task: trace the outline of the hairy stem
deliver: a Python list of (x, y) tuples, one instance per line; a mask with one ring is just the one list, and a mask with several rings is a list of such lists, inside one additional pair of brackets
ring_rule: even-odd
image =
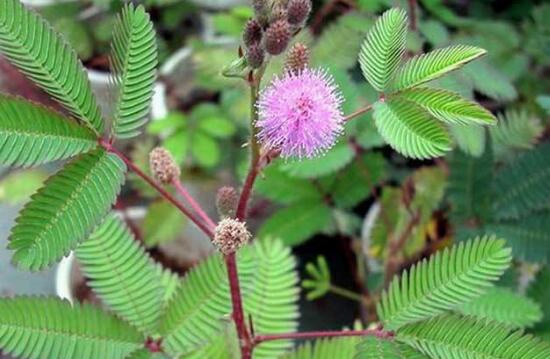
[(391, 332), (380, 329), (367, 329), (369, 330), (345, 331), (320, 331), (296, 333), (280, 334), (273, 334), (257, 335), (254, 340), (255, 345), (268, 341), (291, 339), (305, 339), (324, 338), (341, 337), (364, 336), (375, 336), (381, 338), (391, 338), (395, 335)]
[(216, 225), (212, 219), (207, 215), (200, 205), (189, 193), (183, 184), (176, 177), (172, 183), (177, 192), (188, 202), (191, 207), (200, 218), (210, 227), (214, 229)]
[[(236, 218), (241, 221), (246, 220), (248, 203), (251, 195), (254, 183), (260, 170), (260, 146), (257, 140), (257, 129), (256, 124), (257, 118), (256, 103), (258, 99), (261, 80), (265, 71), (266, 65), (264, 64), (255, 74), (251, 74), (249, 82), (250, 88), (250, 164), (249, 171), (241, 192), (236, 212)], [(225, 261), (227, 269), (230, 288), (233, 312), (232, 316), (235, 323), (240, 345), (242, 359), (251, 359), (254, 346), (248, 329), (246, 325), (238, 275), (237, 263), (235, 259), (235, 252), (225, 256)]]
[(352, 113), (344, 117), (344, 122), (350, 121), (351, 120), (371, 110), (372, 109), (372, 105), (368, 105), (364, 107), (359, 109)]
[(152, 178), (145, 173), (126, 156), (109, 143), (99, 139), (99, 144), (108, 151), (119, 157), (127, 166), (129, 168), (157, 191), (167, 200), (177, 208), (211, 239), (213, 239), (213, 229), (204, 223), (198, 218), (171, 194)]

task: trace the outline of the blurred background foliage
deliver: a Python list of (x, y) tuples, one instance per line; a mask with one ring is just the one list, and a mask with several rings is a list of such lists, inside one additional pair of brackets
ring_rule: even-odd
[[(453, 125), (451, 131), (457, 148), (446, 158), (423, 162), (408, 160), (388, 149), (375, 129), (370, 113), (349, 122), (337, 145), (322, 157), (304, 161), (276, 160), (260, 175), (251, 211), (251, 220), (258, 237), (278, 237), (295, 250), (304, 273), (303, 328), (337, 328), (353, 322), (353, 318), (372, 316), (372, 303), (365, 303), (363, 295), (380, 290), (392, 275), (439, 249), (477, 234), (495, 233), (507, 239), (517, 257), (516, 267), (502, 287), (533, 299), (543, 314), (532, 330), (550, 337), (550, 248), (550, 148), (548, 144), (550, 107), (550, 4), (543, 1), (431, 0), (329, 0), (315, 1), (310, 23), (294, 40), (309, 45), (312, 67), (326, 66), (345, 95), (345, 114), (376, 100), (376, 93), (361, 77), (356, 58), (362, 39), (378, 14), (393, 5), (415, 11), (408, 42), (409, 55), (452, 44), (472, 44), (488, 49), (488, 56), (439, 81), (436, 85), (475, 99), (498, 116), (499, 125), (489, 128)], [(158, 99), (145, 135), (121, 145), (142, 168), (147, 168), (147, 155), (154, 146), (163, 145), (174, 155), (182, 169), (182, 180), (214, 216), (214, 193), (222, 184), (238, 184), (247, 170), (247, 151), (243, 151), (248, 129), (249, 107), (246, 83), (220, 76), (224, 67), (238, 58), (241, 30), (253, 13), (246, 0), (147, 0), (135, 2), (147, 5), (157, 29), (161, 59)], [(208, 254), (212, 247), (183, 218), (136, 177), (131, 177), (116, 208), (123, 212), (137, 237), (145, 243), (156, 258), (181, 273)], [(116, 14), (123, 3), (119, 0), (81, 0), (37, 6), (37, 10), (73, 45), (90, 72), (108, 73), (108, 44)], [(0, 180), (0, 202), (5, 206), (20, 206), (38, 187), (55, 166), (37, 170), (4, 171)], [(4, 91), (47, 102), (42, 94), (0, 59), (0, 85)], [(282, 72), (283, 62), (278, 58), (269, 66), (264, 84)], [(350, 300), (358, 302), (357, 306), (346, 305)]]

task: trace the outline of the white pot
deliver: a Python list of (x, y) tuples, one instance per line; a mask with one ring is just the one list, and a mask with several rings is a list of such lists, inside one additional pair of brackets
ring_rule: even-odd
[[(114, 96), (111, 75), (110, 73), (92, 69), (88, 69), (88, 76), (93, 90), (104, 113), (111, 113), (112, 111), (113, 100)], [(163, 118), (168, 114), (168, 109), (166, 101), (166, 86), (161, 82), (159, 81), (155, 83), (153, 96), (152, 98), (150, 115), (152, 120), (155, 120)]]

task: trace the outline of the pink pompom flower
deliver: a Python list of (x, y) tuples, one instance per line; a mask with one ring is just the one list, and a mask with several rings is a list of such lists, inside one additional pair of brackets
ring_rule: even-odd
[(281, 77), (275, 78), (269, 86), (261, 93), (257, 106), (259, 118), (256, 125), (259, 130), (258, 139), (265, 148), (279, 150), (282, 157), (310, 158), (325, 152), (333, 146), (337, 138), (342, 133), (344, 119), (341, 108), (343, 98), (331, 75), (322, 69), (307, 69), (297, 72), (288, 71)]

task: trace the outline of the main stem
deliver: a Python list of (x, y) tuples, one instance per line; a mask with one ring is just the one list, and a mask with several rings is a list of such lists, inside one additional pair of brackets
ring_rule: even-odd
[(146, 174), (122, 153), (109, 143), (102, 140), (98, 142), (103, 148), (119, 157), (130, 169), (154, 188), (167, 200), (177, 208), (205, 233), (210, 239), (213, 239), (214, 233), (211, 227), (204, 223), (191, 212), (179, 201), (152, 178)]
[[(257, 118), (256, 103), (258, 98), (261, 79), (265, 70), (265, 65), (256, 72), (256, 75), (249, 80), (250, 88), (250, 139), (249, 143), (250, 149), (250, 167), (244, 184), (241, 192), (236, 212), (236, 218), (240, 221), (246, 221), (248, 203), (252, 193), (253, 186), (259, 172), (260, 152), (260, 146), (257, 140), (257, 133), (256, 122)], [(237, 265), (235, 253), (231, 253), (225, 256), (225, 261), (227, 269), (230, 288), (233, 312), (232, 316), (237, 330), (241, 352), (241, 359), (251, 359), (254, 344), (249, 331), (246, 325), (239, 281)]]

